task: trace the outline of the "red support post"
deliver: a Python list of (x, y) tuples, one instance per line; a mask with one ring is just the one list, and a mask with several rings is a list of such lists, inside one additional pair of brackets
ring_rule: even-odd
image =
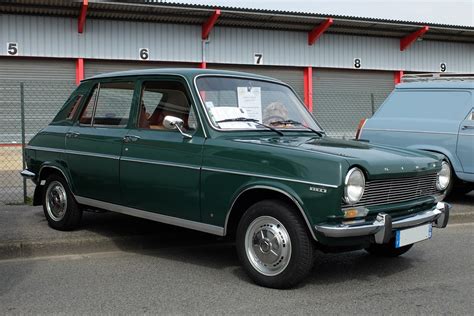
[(78, 33), (83, 33), (86, 21), (86, 18), (88, 6), (88, 0), (83, 0), (78, 20)]
[(312, 67), (306, 67), (304, 70), (304, 101), (307, 108), (310, 112), (313, 112), (313, 94), (312, 71)]
[(207, 63), (204, 61), (203, 60), (200, 64), (200, 68), (202, 69), (206, 69), (207, 67)]
[(221, 11), (220, 9), (216, 9), (212, 15), (209, 18), (202, 26), (202, 39), (205, 40), (207, 39), (211, 31), (218, 19), (221, 13)]
[(423, 27), (412, 33), (400, 39), (400, 51), (404, 51), (405, 50), (410, 46), (419, 38), (423, 36), (429, 29), (429, 27), (427, 26), (423, 26)]
[(76, 85), (79, 85), (81, 80), (85, 79), (84, 78), (84, 59), (82, 58), (78, 58), (76, 61)]
[(333, 20), (332, 18), (328, 18), (328, 19), (317, 26), (310, 32), (308, 34), (308, 45), (313, 45), (320, 36), (333, 24)]
[(394, 74), (394, 84), (396, 85), (400, 83), (401, 83), (404, 72), (400, 70), (401, 71), (395, 71)]

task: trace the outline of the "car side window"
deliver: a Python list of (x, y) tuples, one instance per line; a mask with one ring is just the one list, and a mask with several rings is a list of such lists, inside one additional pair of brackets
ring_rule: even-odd
[(77, 95), (74, 99), (72, 103), (73, 105), (71, 106), (66, 118), (67, 120), (71, 120), (74, 118), (75, 114), (76, 113), (79, 106), (83, 97), (82, 95)]
[(91, 125), (92, 121), (93, 112), (95, 108), (96, 100), (97, 102), (98, 85), (96, 85), (93, 90), (89, 97), (88, 101), (83, 110), (79, 119), (79, 124), (82, 125)]
[(152, 129), (161, 130), (165, 129), (163, 125), (164, 118), (167, 116), (173, 116), (184, 120), (184, 128), (189, 131), (197, 129), (197, 122), (195, 113), (192, 108), (184, 85), (178, 82), (168, 81), (151, 81), (146, 82), (142, 85), (138, 127), (144, 129)]
[(79, 121), (83, 125), (89, 125), (101, 127), (125, 127), (128, 123), (134, 91), (134, 82), (115, 82), (113, 83), (102, 83), (95, 87), (86, 107), (83, 112)]

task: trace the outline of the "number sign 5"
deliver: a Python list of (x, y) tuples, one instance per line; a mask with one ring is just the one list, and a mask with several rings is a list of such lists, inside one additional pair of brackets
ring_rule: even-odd
[(8, 42), (7, 45), (7, 54), (11, 56), (14, 56), (18, 55), (18, 43), (14, 42)]

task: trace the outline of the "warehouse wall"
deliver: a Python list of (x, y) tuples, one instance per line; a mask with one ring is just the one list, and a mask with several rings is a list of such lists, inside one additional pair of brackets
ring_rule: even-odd
[[(307, 33), (297, 32), (218, 27), (211, 32), (210, 41), (206, 46), (206, 61), (214, 63), (254, 64), (254, 53), (262, 53), (264, 65), (307, 66), (337, 68), (354, 68), (354, 58), (361, 58), (361, 69), (380, 70), (397, 70), (437, 72), (441, 62), (447, 63), (447, 72), (474, 72), (474, 44), (451, 43), (436, 41), (416, 41), (407, 51), (399, 52), (399, 39), (389, 38), (325, 34), (312, 46), (307, 46)], [(201, 45), (201, 27), (197, 25), (166, 24), (88, 19), (84, 34), (77, 34), (77, 19), (60, 17), (9, 15), (2, 15), (0, 22), (0, 55), (7, 55), (6, 42), (17, 42), (19, 46), (19, 55), (34, 57), (87, 58), (126, 60), (139, 60), (139, 48), (150, 48), (150, 60), (159, 61), (200, 62), (202, 54)]]

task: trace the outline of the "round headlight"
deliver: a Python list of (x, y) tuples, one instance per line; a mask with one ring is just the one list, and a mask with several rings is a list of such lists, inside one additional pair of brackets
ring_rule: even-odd
[(358, 168), (351, 168), (347, 174), (345, 180), (344, 199), (347, 204), (354, 204), (358, 202), (362, 197), (364, 192), (365, 186), (365, 177), (362, 171)]
[(436, 186), (439, 191), (443, 191), (444, 190), (449, 186), (451, 179), (451, 169), (449, 163), (445, 161), (443, 161), (441, 165), (441, 169), (437, 174), (437, 179)]

